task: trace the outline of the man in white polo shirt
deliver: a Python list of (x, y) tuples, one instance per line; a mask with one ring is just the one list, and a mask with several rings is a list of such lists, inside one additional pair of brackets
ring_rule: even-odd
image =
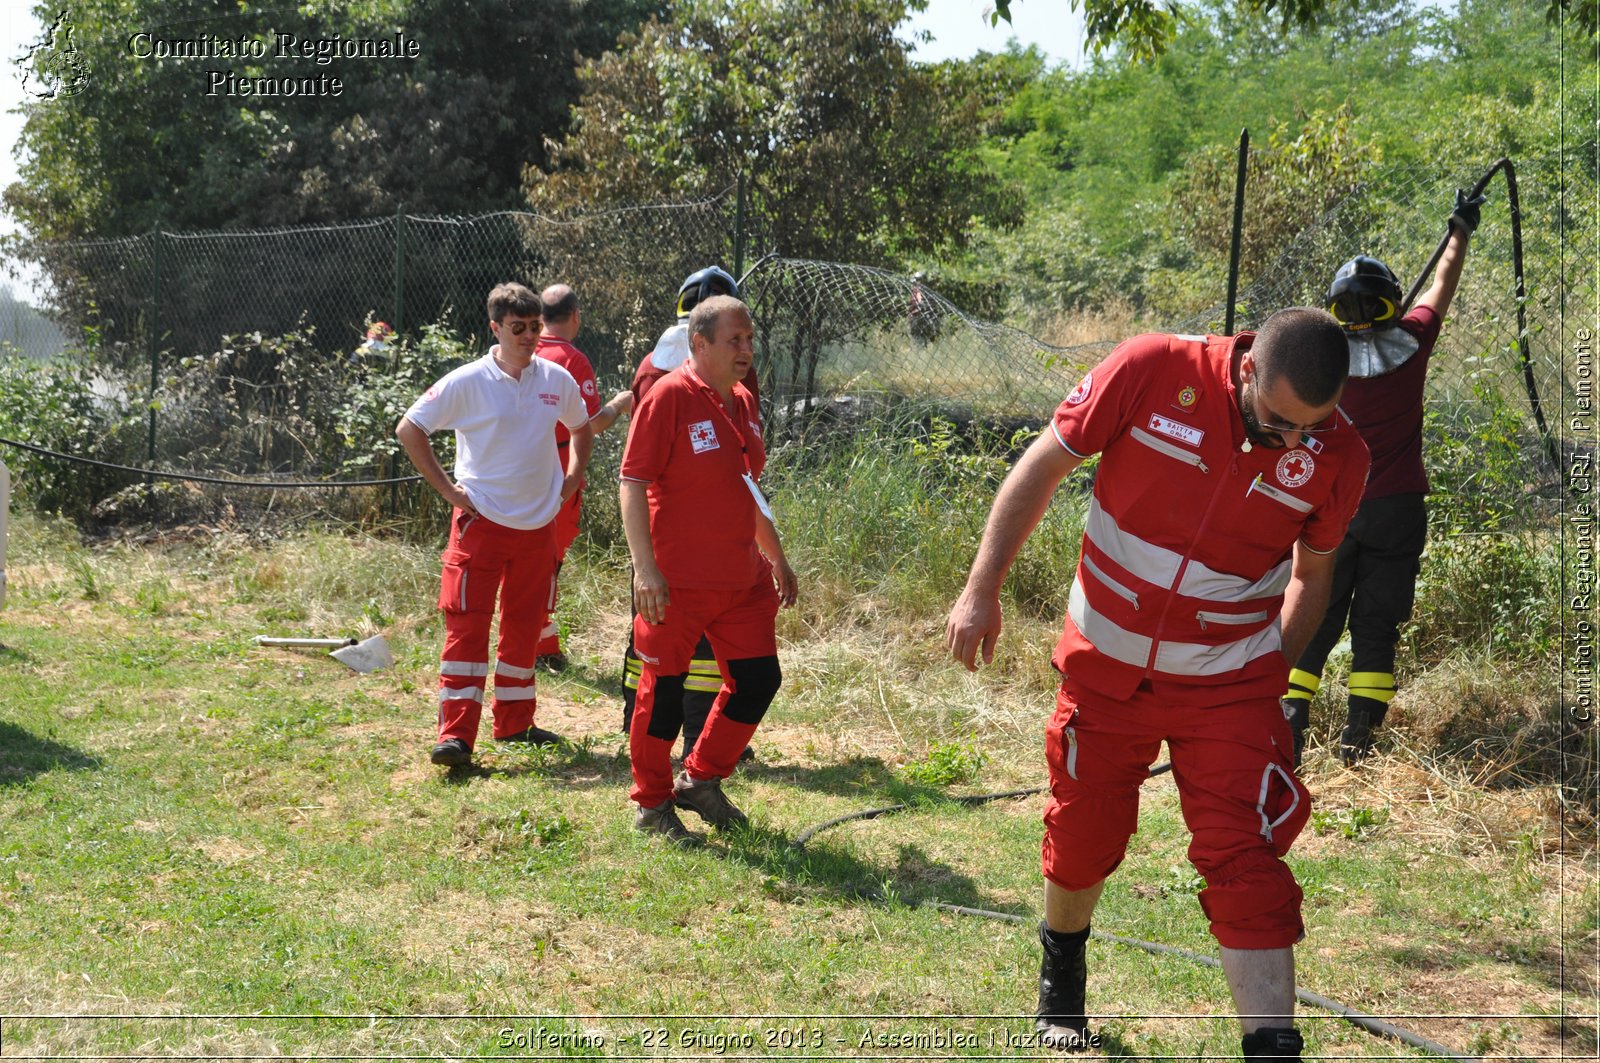
[[(534, 355), (541, 331), (541, 298), (522, 284), (497, 285), (486, 301), (491, 330), (498, 341), (484, 357), (450, 372), (422, 395), (400, 420), (395, 433), (423, 478), (454, 508), (445, 550), (439, 604), (446, 616), (446, 638), (442, 656), (437, 740), (431, 762), (453, 768), (471, 762), (488, 675), (494, 675), (493, 736), (498, 740), (546, 745), (560, 740), (556, 734), (535, 726), (535, 665), (555, 556), (555, 519), (563, 503), (578, 490), (593, 448), (593, 433), (580, 387), (564, 368)], [(445, 472), (428, 442), (430, 433), (453, 429), (458, 447), (454, 482)], [(489, 635), (497, 594), (500, 602), (500, 637), (493, 669), (488, 662)], [(564, 469), (560, 463), (554, 435), (558, 422), (572, 433)]]

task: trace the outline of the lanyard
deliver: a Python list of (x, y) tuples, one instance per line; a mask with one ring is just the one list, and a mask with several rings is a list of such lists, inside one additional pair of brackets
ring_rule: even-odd
[(753, 478), (749, 461), (747, 439), (718, 397), (714, 397), (714, 391), (697, 375), (689, 364), (685, 363), (683, 369), (697, 385), (701, 394), (709, 405), (713, 407), (739, 443), (746, 476)]

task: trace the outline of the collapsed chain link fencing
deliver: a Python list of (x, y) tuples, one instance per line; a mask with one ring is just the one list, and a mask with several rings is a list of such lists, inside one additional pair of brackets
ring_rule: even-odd
[[(710, 262), (741, 270), (754, 249), (765, 250), (743, 279), (757, 321), (757, 360), (773, 434), (784, 437), (824, 424), (838, 432), (870, 427), (883, 403), (910, 402), (935, 408), (960, 421), (1039, 423), (1087, 368), (1106, 356), (1119, 336), (1071, 347), (1052, 346), (1015, 327), (976, 319), (922, 279), (873, 267), (781, 257), (732, 189), (714, 199), (549, 217), (515, 211), (463, 218), (405, 215), (353, 224), (236, 232), (154, 233), (135, 238), (30, 244), (16, 250), (51, 279), (53, 315), (69, 333), (89, 336), (104, 379), (101, 391), (150, 411), (142, 432), (125, 425), (119, 451), (96, 455), (178, 469), (298, 478), (402, 473), (386, 431), (404, 408), (394, 395), (375, 418), (343, 418), (339, 432), (327, 431), (326, 412), (364, 382), (394, 370), (397, 357), (359, 349), (368, 322), (381, 318), (408, 336), (436, 327), (479, 351), (488, 342), (482, 300), (494, 283), (566, 281), (581, 294), (584, 347), (605, 387), (623, 387), (671, 317), (678, 280)], [(1557, 409), (1583, 386), (1564, 366), (1561, 314), (1594, 321), (1598, 310), (1592, 254), (1572, 232), (1561, 156), (1520, 162), (1529, 374), (1519, 357), (1511, 220), (1504, 186), (1494, 184), (1429, 375), (1427, 432), (1442, 495), (1503, 513), (1558, 492), (1560, 453), (1575, 444), (1558, 418), (1553, 440), (1541, 440), (1530, 393)], [(1379, 256), (1409, 283), (1442, 233), (1453, 190), (1478, 176), (1413, 168), (1374, 169), (1356, 191), (1304, 225), (1257, 277), (1245, 277), (1236, 302), (1238, 328), (1251, 328), (1281, 305), (1318, 305), (1337, 264), (1360, 252)], [(1227, 307), (1222, 302), (1180, 320), (1149, 320), (1147, 327), (1183, 332), (1220, 332)], [(308, 337), (299, 347), (269, 341), (293, 331)]]

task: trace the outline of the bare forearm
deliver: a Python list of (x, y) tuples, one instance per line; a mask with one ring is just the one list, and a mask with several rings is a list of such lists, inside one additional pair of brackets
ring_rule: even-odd
[(623, 416), (631, 413), (634, 403), (633, 394), (623, 390), (602, 406), (589, 423), (593, 431), (597, 435), (609, 429)]
[(1281, 617), (1282, 652), (1292, 667), (1297, 662), (1321, 623), (1329, 603), (1332, 580), (1333, 555), (1317, 555), (1298, 545), (1295, 551), (1295, 574), (1285, 592), (1285, 601)]
[(1034, 443), (1002, 485), (991, 508), (980, 545), (966, 585), (968, 590), (988, 595), (996, 595), (1018, 553), (1047, 510), (1054, 492), (1062, 480), (1081, 461), (1062, 449), (1050, 432)]
[(1445, 316), (1457, 290), (1463, 272), (1471, 236), (1458, 226), (1452, 229), (1450, 237), (1436, 267), (1433, 281), (1430, 287), (1417, 302), (1418, 306), (1425, 305), (1434, 309), (1441, 319)]
[(396, 427), (395, 434), (412, 464), (427, 483), (447, 501), (454, 502), (454, 494), (459, 490), (442, 466), (432, 448), (427, 435), (422, 428), (404, 416)]
[(594, 431), (590, 425), (585, 425), (572, 430), (568, 451), (568, 462), (566, 472), (567, 476), (583, 476), (592, 457), (594, 445)]
[(775, 564), (787, 563), (779, 536), (773, 523), (761, 513), (757, 511), (755, 535), (757, 546), (766, 557)]
[(648, 497), (648, 485), (637, 481), (622, 480), (619, 491), (619, 502), (626, 539), (629, 547), (630, 558), (636, 572), (657, 569), (650, 535)]

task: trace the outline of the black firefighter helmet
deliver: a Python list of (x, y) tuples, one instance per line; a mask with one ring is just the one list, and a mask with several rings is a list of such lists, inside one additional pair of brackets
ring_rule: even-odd
[(1339, 267), (1328, 290), (1326, 302), (1329, 311), (1348, 332), (1389, 329), (1398, 324), (1401, 316), (1402, 293), (1397, 277), (1383, 262), (1370, 256), (1358, 255)]
[(1349, 375), (1354, 378), (1378, 377), (1400, 368), (1419, 350), (1419, 341), (1410, 331), (1397, 327), (1401, 322), (1403, 296), (1397, 277), (1382, 261), (1361, 254), (1340, 266), (1328, 290), (1325, 304), (1344, 329), (1350, 352)]
[(715, 295), (729, 295), (737, 298), (739, 294), (738, 284), (732, 276), (718, 266), (710, 266), (694, 273), (685, 279), (679, 290), (676, 313), (679, 318), (687, 316), (693, 308), (705, 299)]

